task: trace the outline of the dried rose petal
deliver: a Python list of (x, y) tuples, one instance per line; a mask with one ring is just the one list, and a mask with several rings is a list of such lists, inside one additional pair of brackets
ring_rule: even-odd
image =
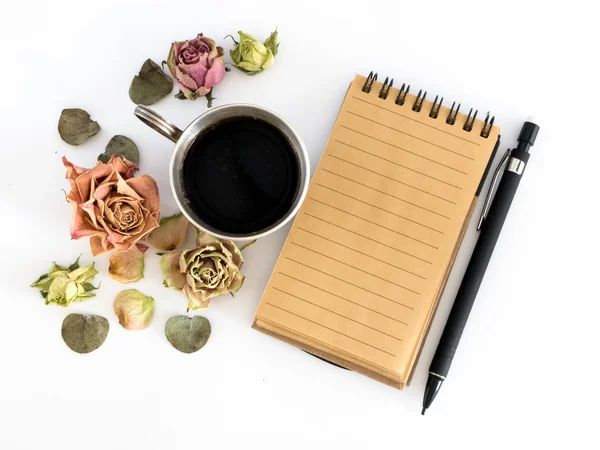
[(169, 251), (179, 248), (184, 244), (189, 222), (185, 216), (181, 213), (168, 217), (160, 219), (160, 226), (151, 232), (148, 238), (148, 240), (152, 246), (160, 250)]
[(154, 315), (154, 299), (144, 295), (135, 289), (131, 289), (120, 292), (116, 297), (113, 305), (114, 311), (118, 318), (120, 323), (125, 329), (132, 330), (141, 330), (147, 328), (152, 320)]
[(109, 260), (109, 274), (111, 278), (122, 283), (129, 283), (138, 281), (144, 277), (144, 253), (148, 248), (146, 245), (138, 244), (125, 252), (117, 252), (112, 255)]

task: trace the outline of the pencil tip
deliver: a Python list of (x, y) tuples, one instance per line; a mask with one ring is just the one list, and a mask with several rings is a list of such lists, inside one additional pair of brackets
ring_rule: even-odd
[(427, 408), (425, 407), (423, 407), (421, 413), (421, 415), (425, 415), (425, 413), (427, 410)]

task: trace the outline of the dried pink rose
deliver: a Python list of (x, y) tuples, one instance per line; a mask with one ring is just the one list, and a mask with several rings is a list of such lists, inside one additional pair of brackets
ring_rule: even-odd
[(210, 107), (211, 95), (211, 89), (222, 81), (225, 75), (224, 54), (223, 48), (216, 46), (215, 41), (200, 34), (194, 39), (173, 43), (168, 56), (167, 63), (171, 73), (176, 80), (181, 90), (178, 97), (193, 100), (207, 95)]
[(93, 169), (85, 169), (74, 165), (63, 156), (63, 162), (67, 170), (66, 176), (72, 188), (66, 199), (73, 205), (73, 214), (70, 230), (72, 240), (89, 236), (92, 254), (97, 255), (110, 251), (127, 251), (159, 226), (159, 210), (160, 204), (158, 188), (154, 179), (147, 175), (132, 177), (139, 167), (126, 159), (114, 155), (107, 163), (99, 162)]

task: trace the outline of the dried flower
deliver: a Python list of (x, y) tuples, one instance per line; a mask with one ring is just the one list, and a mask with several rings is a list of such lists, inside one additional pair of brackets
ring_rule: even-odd
[(141, 330), (147, 328), (153, 319), (154, 313), (154, 298), (143, 295), (140, 291), (133, 289), (120, 292), (115, 298), (113, 306), (114, 311), (118, 318), (120, 323), (125, 329), (132, 330)]
[(248, 75), (255, 75), (260, 73), (271, 66), (274, 62), (274, 58), (278, 51), (278, 32), (274, 31), (264, 43), (260, 42), (251, 35), (238, 31), (241, 40), (238, 42), (232, 37), (236, 45), (234, 49), (230, 51), (230, 55), (236, 68)]
[(196, 309), (208, 306), (212, 297), (240, 290), (245, 277), (239, 272), (244, 262), (241, 252), (233, 242), (228, 240), (220, 240), (205, 233), (199, 233), (196, 248), (189, 250), (171, 252), (162, 256), (160, 264), (164, 279), (163, 285), (182, 291), (188, 300), (188, 309)]
[(216, 46), (215, 41), (200, 34), (195, 39), (172, 43), (168, 57), (167, 64), (173, 77), (176, 79), (181, 91), (176, 97), (183, 99), (195, 100), (199, 97), (207, 96), (210, 107), (212, 98), (211, 93), (212, 88), (221, 82), (225, 76), (224, 52), (223, 48)]
[(66, 307), (71, 303), (84, 301), (96, 295), (90, 292), (98, 288), (93, 286), (91, 282), (98, 272), (94, 267), (94, 263), (86, 266), (79, 267), (79, 257), (73, 264), (68, 267), (61, 266), (54, 263), (48, 273), (41, 276), (30, 286), (40, 290), (40, 293), (45, 300), (46, 304), (53, 304)]
[(89, 237), (92, 254), (97, 255), (110, 251), (127, 251), (139, 241), (144, 238), (155, 228), (159, 226), (159, 209), (160, 205), (158, 187), (153, 178), (148, 175), (133, 177), (138, 167), (126, 159), (113, 155), (108, 163), (98, 162), (94, 168), (86, 169), (75, 166), (64, 157), (63, 162), (67, 169), (66, 178), (70, 181), (71, 191), (66, 197), (73, 207), (71, 227), (71, 239)]

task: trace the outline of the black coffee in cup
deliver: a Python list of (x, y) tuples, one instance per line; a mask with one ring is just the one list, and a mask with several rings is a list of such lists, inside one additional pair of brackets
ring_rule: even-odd
[(300, 187), (300, 164), (296, 153), (287, 138), (274, 126), (262, 120), (244, 116), (228, 118), (211, 126), (195, 139), (186, 154), (183, 165), (183, 190), (190, 207), (201, 219), (214, 228), (228, 233), (237, 234), (257, 232), (269, 227), (285, 216), (292, 207)]

